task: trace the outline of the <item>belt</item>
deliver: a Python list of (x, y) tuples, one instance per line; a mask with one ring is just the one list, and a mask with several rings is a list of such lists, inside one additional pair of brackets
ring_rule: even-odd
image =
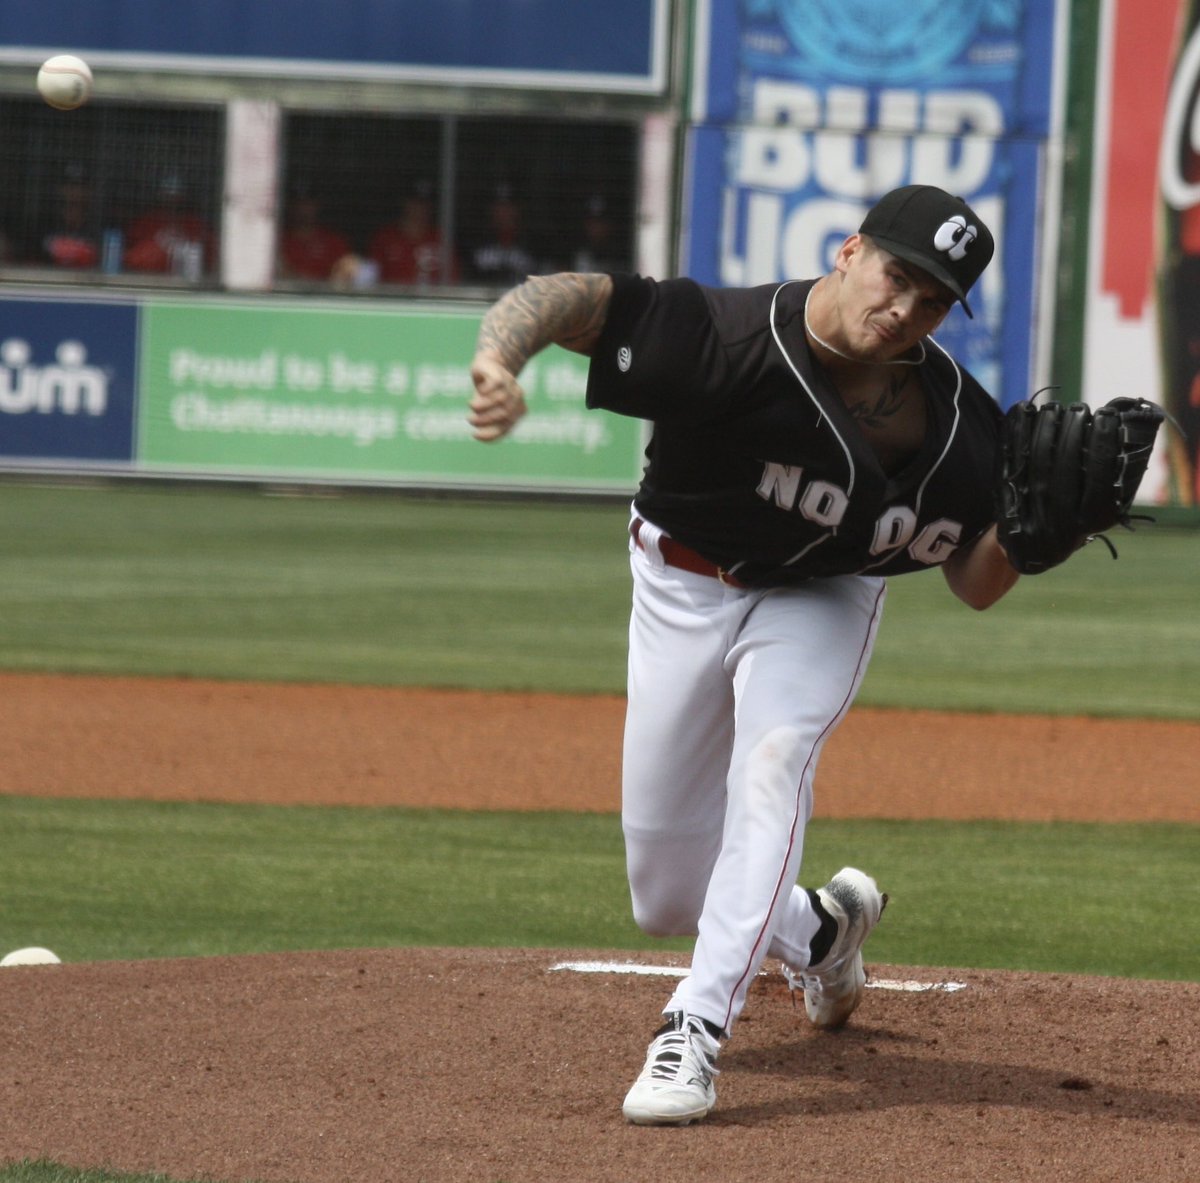
[[(693, 573), (718, 579), (727, 586), (744, 589), (750, 586), (729, 573), (722, 567), (706, 559), (702, 555), (674, 539), (664, 535), (659, 539), (658, 548), (663, 560), (667, 565)], [(639, 518), (634, 520), (631, 526), (631, 534), (635, 544), (644, 550), (645, 548), (639, 537), (643, 521)]]

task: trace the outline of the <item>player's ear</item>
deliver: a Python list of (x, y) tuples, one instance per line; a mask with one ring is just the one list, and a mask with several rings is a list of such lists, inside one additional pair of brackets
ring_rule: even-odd
[(861, 234), (855, 233), (844, 240), (835, 257), (834, 265), (837, 271), (844, 274), (848, 269), (855, 257), (862, 254), (865, 248), (866, 241)]

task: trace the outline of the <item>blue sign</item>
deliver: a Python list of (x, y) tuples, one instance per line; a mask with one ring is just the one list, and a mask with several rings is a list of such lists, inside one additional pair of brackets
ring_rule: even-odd
[(55, 461), (130, 462), (133, 457), (133, 438), (137, 313), (133, 305), (5, 299), (0, 305), (0, 458)]
[(367, 0), (87, 0), (9, 0), (0, 7), (0, 60), (30, 60), (63, 50), (83, 55), (93, 64), (312, 76), (405, 78), (485, 83), (489, 81), (588, 89), (657, 93), (665, 90), (668, 0), (483, 0)]
[(1005, 406), (1029, 395), (1043, 145), (1051, 131), (1055, 3), (922, 0), (858, 0), (701, 0), (708, 34), (696, 48), (697, 91), (691, 139), (685, 265), (687, 273), (705, 284), (737, 286), (813, 277), (829, 271), (838, 246), (857, 229), (868, 207), (888, 190), (910, 183), (935, 184), (965, 198), (995, 233), (998, 254), (970, 296), (975, 320), (954, 309), (936, 336)]

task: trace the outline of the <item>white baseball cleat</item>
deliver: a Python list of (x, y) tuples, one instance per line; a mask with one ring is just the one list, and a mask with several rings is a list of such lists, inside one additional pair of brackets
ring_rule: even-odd
[(715, 1105), (716, 1093), (712, 1078), (719, 1073), (714, 1064), (721, 1045), (701, 1020), (679, 1011), (666, 1015), (667, 1022), (656, 1034), (649, 1047), (643, 1070), (625, 1097), (622, 1111), (627, 1120), (636, 1125), (686, 1125), (705, 1118)]
[(888, 897), (879, 891), (874, 880), (862, 871), (848, 867), (838, 872), (827, 885), (816, 892), (822, 906), (837, 923), (837, 935), (828, 952), (818, 964), (797, 972), (785, 967), (784, 971), (791, 987), (803, 989), (806, 1013), (811, 1022), (819, 1028), (834, 1029), (843, 1026), (861, 1001), (865, 990), (866, 979), (861, 950), (868, 936), (880, 919)]

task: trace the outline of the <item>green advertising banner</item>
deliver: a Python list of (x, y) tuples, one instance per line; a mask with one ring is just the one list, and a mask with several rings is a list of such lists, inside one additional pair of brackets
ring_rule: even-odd
[(142, 305), (136, 456), (142, 470), (442, 486), (632, 491), (641, 475), (644, 436), (640, 421), (584, 410), (587, 359), (553, 347), (534, 359), (521, 377), (530, 411), (510, 437), (490, 446), (473, 441), (465, 416), (470, 393), (469, 367), (481, 312), (372, 306), (368, 309), (307, 305), (196, 303), (149, 300)]

